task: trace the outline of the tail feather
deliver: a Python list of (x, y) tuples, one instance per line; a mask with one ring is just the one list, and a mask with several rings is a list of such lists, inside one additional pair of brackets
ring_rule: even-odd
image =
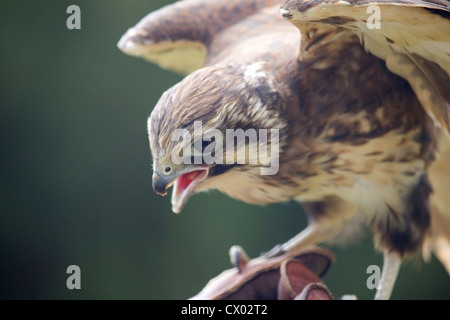
[(444, 238), (441, 237), (434, 242), (434, 252), (437, 258), (438, 258), (449, 274), (450, 276), (450, 242), (448, 239)]
[(450, 141), (446, 136), (442, 135), (438, 143), (439, 151), (436, 161), (430, 165), (428, 172), (428, 177), (433, 188), (433, 193), (430, 199), (431, 223), (431, 232), (425, 244), (425, 252), (434, 253), (446, 269), (450, 276)]

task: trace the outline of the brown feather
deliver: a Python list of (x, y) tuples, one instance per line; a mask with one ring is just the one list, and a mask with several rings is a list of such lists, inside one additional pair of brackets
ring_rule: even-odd
[[(408, 15), (404, 15), (403, 34), (383, 35), (382, 47), (373, 48), (377, 41), (356, 30), (365, 19), (361, 14), (369, 0), (285, 1), (282, 6), (284, 17), (294, 23), (298, 29), (279, 18), (278, 7), (268, 7), (266, 1), (242, 2), (243, 7), (252, 4), (246, 9), (233, 14), (240, 6), (236, 0), (225, 5), (219, 0), (183, 2), (165, 9), (165, 13), (180, 9), (171, 28), (167, 14), (150, 16), (155, 25), (166, 24), (168, 34), (177, 35), (169, 41), (172, 45), (182, 38), (200, 42), (207, 50), (204, 61), (205, 67), (194, 72), (162, 95), (149, 120), (149, 134), (155, 170), (159, 171), (171, 161), (170, 153), (177, 143), (171, 140), (172, 131), (182, 128), (192, 132), (194, 121), (202, 121), (204, 128), (216, 128), (223, 132), (227, 129), (276, 128), (280, 130), (279, 170), (276, 175), (261, 176), (258, 166), (247, 163), (227, 166), (210, 166), (211, 174), (196, 185), (196, 192), (217, 189), (232, 197), (249, 203), (262, 204), (295, 200), (304, 203), (313, 228), (296, 237), (305, 237), (303, 244), (332, 240), (338, 235), (355, 233), (359, 225), (365, 224), (373, 228), (376, 247), (402, 256), (418, 256), (425, 242), (445, 260), (449, 246), (448, 188), (449, 154), (448, 150), (449, 107), (448, 58), (444, 50), (423, 54), (410, 45), (406, 54), (397, 48), (413, 35)], [(398, 7), (443, 25), (447, 24), (448, 1), (380, 0), (379, 5)], [(187, 21), (193, 15), (191, 6), (207, 4), (212, 13), (209, 19), (203, 10), (193, 21), (201, 17), (206, 19), (202, 26)], [(445, 44), (450, 36), (428, 28), (419, 37), (433, 37)], [(289, 241), (286, 247), (292, 249), (296, 242)], [(395, 65), (394, 61), (404, 62), (406, 67)], [(181, 165), (175, 169), (184, 170), (187, 166)], [(443, 131), (437, 130), (433, 125), (440, 125)], [(429, 97), (433, 89), (437, 95)]]

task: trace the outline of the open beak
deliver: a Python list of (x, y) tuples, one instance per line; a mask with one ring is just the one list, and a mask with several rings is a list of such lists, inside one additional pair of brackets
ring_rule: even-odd
[(180, 213), (184, 206), (192, 195), (194, 194), (197, 186), (200, 182), (207, 178), (209, 171), (209, 167), (198, 167), (188, 170), (190, 171), (185, 172), (177, 177), (159, 177), (155, 172), (153, 179), (153, 187), (156, 193), (162, 195), (166, 195), (166, 190), (172, 186), (174, 186), (171, 199), (172, 209), (173, 213)]
[(203, 181), (208, 176), (209, 172), (209, 168), (202, 168), (180, 175), (175, 181), (171, 199), (172, 209), (173, 213), (180, 213), (186, 203), (191, 196), (195, 193), (195, 189), (199, 182)]

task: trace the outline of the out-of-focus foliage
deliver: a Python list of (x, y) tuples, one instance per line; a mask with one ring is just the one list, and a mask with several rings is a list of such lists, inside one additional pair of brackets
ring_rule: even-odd
[[(197, 293), (210, 278), (229, 267), (227, 251), (232, 244), (241, 244), (252, 257), (293, 236), (306, 225), (306, 219), (300, 207), (295, 203), (281, 204), (259, 207), (243, 204), (216, 192), (194, 196), (180, 215), (171, 213), (169, 199), (156, 196), (151, 189), (151, 161), (146, 132), (146, 120), (160, 95), (182, 78), (139, 59), (126, 56), (115, 45), (123, 33), (146, 14), (170, 2), (161, 0), (31, 1), (2, 1), (0, 8), (1, 65), (0, 70), (1, 189), (0, 236), (0, 299), (184, 299)], [(368, 265), (381, 263), (381, 255), (373, 251), (371, 242), (367, 239), (344, 249), (332, 248), (338, 259), (324, 280), (334, 294), (355, 293), (360, 298), (372, 298), (374, 293), (366, 287)], [(403, 267), (392, 298), (450, 298), (450, 282), (442, 267), (433, 258), (432, 263), (416, 268), (412, 263)], [(66, 7), (76, 3), (81, 9), (81, 30), (67, 30), (66, 25)], [(73, 263), (81, 268), (81, 290), (68, 290), (66, 286), (66, 268)]]

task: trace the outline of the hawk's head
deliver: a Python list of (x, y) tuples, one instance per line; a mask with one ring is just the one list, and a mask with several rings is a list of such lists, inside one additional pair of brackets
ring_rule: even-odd
[[(248, 66), (232, 65), (215, 65), (198, 70), (164, 93), (158, 102), (148, 121), (148, 130), (153, 160), (153, 187), (156, 193), (165, 195), (168, 188), (174, 184), (172, 196), (172, 211), (179, 213), (191, 195), (199, 191), (218, 187), (225, 176), (236, 170), (259, 174), (261, 169), (272, 165), (267, 160), (268, 155), (278, 163), (278, 149), (283, 144), (281, 131), (286, 125), (281, 112), (283, 102), (277, 82), (270, 71), (265, 70), (266, 65), (263, 61)], [(277, 132), (276, 141), (273, 133)]]

